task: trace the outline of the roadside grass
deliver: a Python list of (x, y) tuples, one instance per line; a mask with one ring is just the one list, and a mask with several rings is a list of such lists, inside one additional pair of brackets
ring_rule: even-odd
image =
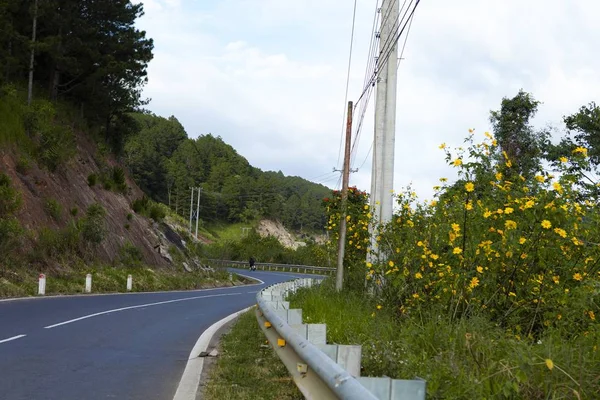
[(215, 365), (209, 372), (209, 378), (203, 393), (203, 399), (210, 400), (234, 399), (239, 400), (295, 400), (304, 398), (293, 382), (287, 370), (267, 341), (257, 322), (254, 309), (240, 316), (238, 320), (229, 332), (221, 339), (219, 357)]
[(337, 293), (329, 279), (318, 287), (300, 290), (290, 297), (292, 308), (302, 308), (305, 323), (327, 323), (327, 335), (329, 343), (362, 345), (363, 352), (362, 365), (362, 376), (387, 376), (397, 379), (411, 379), (419, 377), (427, 380), (427, 399), (596, 399), (600, 398), (600, 331), (596, 330), (572, 337), (568, 332), (551, 329), (538, 341), (518, 340), (482, 316), (452, 321), (435, 308), (424, 309), (408, 317), (400, 317), (383, 308), (378, 310), (375, 300), (349, 292)]
[(257, 225), (253, 222), (249, 223), (221, 224), (212, 224), (206, 226), (206, 230), (217, 242), (240, 241), (244, 237), (242, 232), (242, 228), (251, 228)]
[[(111, 293), (126, 292), (127, 275), (132, 274), (132, 292), (162, 291), (177, 290), (189, 290), (247, 284), (252, 281), (233, 273), (233, 281), (229, 281), (229, 273), (225, 270), (218, 270), (214, 273), (177, 271), (169, 269), (154, 269), (143, 267), (116, 267), (96, 265), (86, 266), (84, 264), (64, 269), (46, 272), (46, 295), (65, 294), (76, 294), (84, 292), (86, 274), (92, 274), (92, 293)], [(0, 297), (9, 297), (32, 296), (37, 295), (38, 285), (38, 272), (22, 268), (18, 269), (9, 269), (0, 267)]]

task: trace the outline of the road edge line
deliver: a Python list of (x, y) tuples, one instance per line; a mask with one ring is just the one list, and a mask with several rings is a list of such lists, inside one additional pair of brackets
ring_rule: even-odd
[(192, 400), (196, 399), (197, 392), (199, 388), (200, 381), (204, 364), (204, 357), (199, 357), (200, 352), (206, 351), (215, 333), (223, 326), (240, 315), (256, 307), (253, 305), (229, 315), (213, 324), (201, 334), (190, 353), (186, 366), (179, 383), (175, 394), (173, 400)]

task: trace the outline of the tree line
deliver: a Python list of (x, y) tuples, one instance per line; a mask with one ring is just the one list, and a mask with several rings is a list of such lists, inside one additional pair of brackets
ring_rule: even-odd
[[(320, 201), (330, 193), (329, 188), (298, 177), (284, 176), (283, 172), (263, 171), (254, 167), (231, 146), (224, 142), (221, 137), (210, 134), (201, 135), (194, 139), (189, 138), (180, 122), (173, 116), (165, 118), (145, 112), (130, 114), (136, 125), (135, 134), (128, 136), (124, 148), (124, 159), (135, 180), (152, 199), (169, 205), (172, 210), (189, 219), (191, 187), (202, 187), (199, 218), (207, 222), (228, 222), (251, 221), (263, 217), (280, 220), (289, 228), (301, 230), (319, 230), (325, 227), (325, 214)], [(197, 204), (194, 199), (194, 211)]]
[(143, 15), (142, 3), (133, 4), (128, 0), (99, 1), (95, 0), (0, 0), (0, 84), (29, 82), (35, 94), (52, 101), (65, 100), (75, 105), (79, 111), (92, 125), (101, 127), (106, 139), (118, 149), (122, 144), (123, 135), (128, 125), (127, 114), (147, 102), (141, 98), (141, 89), (147, 80), (147, 66), (152, 58), (153, 41), (134, 26), (136, 19)]

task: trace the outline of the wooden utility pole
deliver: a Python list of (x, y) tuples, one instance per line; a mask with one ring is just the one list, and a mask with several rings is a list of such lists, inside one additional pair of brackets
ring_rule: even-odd
[(32, 100), (33, 79), (34, 67), (35, 47), (37, 27), (38, 9), (38, 0), (35, 0), (34, 4), (33, 15), (32, 40), (31, 45), (30, 56), (29, 71), (28, 94), (27, 103), (30, 107)]
[(348, 101), (347, 123), (345, 143), (344, 163), (342, 184), (341, 203), (341, 210), (340, 227), (338, 247), (337, 274), (336, 275), (336, 290), (341, 291), (343, 287), (343, 263), (345, 251), (346, 231), (347, 200), (348, 192), (350, 165), (351, 142), (352, 120), (352, 107), (353, 103)]

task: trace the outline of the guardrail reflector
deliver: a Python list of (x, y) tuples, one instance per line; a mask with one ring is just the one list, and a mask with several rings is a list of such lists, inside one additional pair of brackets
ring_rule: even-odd
[(286, 344), (285, 340), (280, 338), (277, 341), (278, 346), (280, 347), (284, 347)]
[(297, 371), (302, 374), (306, 374), (308, 369), (307, 364), (299, 363), (297, 363)]
[(264, 325), (266, 328), (270, 328), (272, 326), (270, 322), (269, 321), (265, 321)]

